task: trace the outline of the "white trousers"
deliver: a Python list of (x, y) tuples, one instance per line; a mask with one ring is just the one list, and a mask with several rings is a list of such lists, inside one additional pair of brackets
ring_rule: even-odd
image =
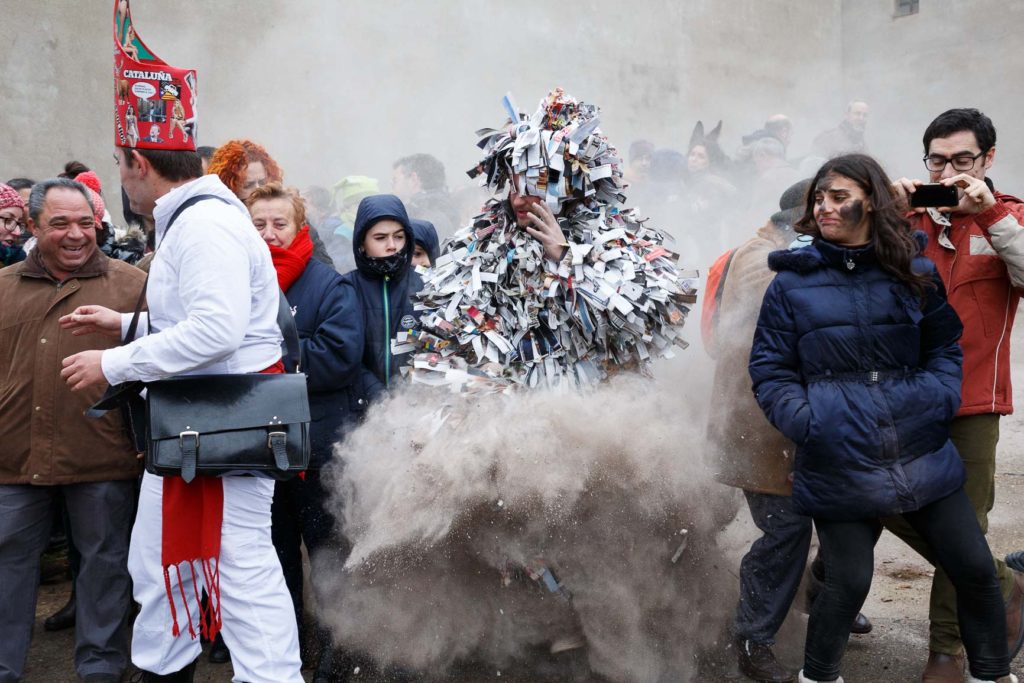
[[(231, 653), (235, 682), (258, 683), (302, 683), (300, 653), (293, 606), (271, 538), (271, 508), (275, 481), (254, 477), (223, 477), (224, 505), (219, 569), (223, 638)], [(134, 582), (134, 598), (142, 607), (133, 627), (132, 662), (142, 670), (165, 675), (182, 669), (202, 654), (199, 633), (199, 604), (188, 565), (182, 565), (182, 586), (188, 602), (187, 611), (176, 585), (173, 590), (180, 636), (172, 635), (172, 617), (161, 564), (162, 478), (146, 473), (143, 478), (136, 521), (132, 533), (127, 567)], [(197, 638), (190, 637), (187, 620), (190, 613)], [(196, 582), (202, 590), (203, 576), (196, 575)], [(172, 586), (178, 577), (172, 568)]]

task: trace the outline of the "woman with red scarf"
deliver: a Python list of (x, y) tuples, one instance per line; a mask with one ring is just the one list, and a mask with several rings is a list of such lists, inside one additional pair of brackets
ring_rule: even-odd
[(344, 541), (340, 534), (333, 533), (334, 521), (325, 506), (327, 493), (320, 483), (320, 468), (328, 462), (345, 413), (340, 406), (348, 394), (337, 390), (347, 383), (340, 360), (344, 322), (341, 304), (342, 277), (330, 267), (312, 257), (314, 248), (305, 219), (303, 199), (273, 181), (253, 190), (246, 200), (254, 224), (269, 247), (279, 283), (292, 309), (300, 341), (300, 369), (307, 375), (311, 418), (310, 432), (311, 458), (305, 477), (276, 483), (272, 513), (272, 535), (293, 601), (301, 638), (303, 631), (303, 582), (300, 543), (304, 541), (311, 559), (321, 550), (337, 549)]

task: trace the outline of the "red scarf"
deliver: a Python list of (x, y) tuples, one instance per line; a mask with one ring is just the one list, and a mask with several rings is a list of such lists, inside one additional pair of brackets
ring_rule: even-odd
[[(171, 633), (178, 637), (180, 630), (173, 595), (175, 584), (185, 608), (189, 634), (195, 640), (196, 634), (182, 580), (181, 565), (187, 563), (191, 571), (193, 587), (197, 599), (201, 596), (196, 572), (201, 571), (208, 596), (206, 607), (200, 606), (200, 634), (211, 641), (222, 628), (219, 577), (219, 561), (223, 515), (223, 485), (220, 477), (198, 476), (188, 484), (180, 477), (164, 477), (162, 501), (162, 565), (173, 624)], [(269, 374), (284, 373), (283, 361), (279, 361), (261, 372)], [(171, 568), (176, 572), (176, 582), (172, 585)]]
[(303, 225), (290, 245), (286, 248), (269, 245), (273, 263), (277, 273), (280, 289), (286, 292), (294, 281), (300, 276), (306, 267), (314, 249), (309, 233), (309, 225)]

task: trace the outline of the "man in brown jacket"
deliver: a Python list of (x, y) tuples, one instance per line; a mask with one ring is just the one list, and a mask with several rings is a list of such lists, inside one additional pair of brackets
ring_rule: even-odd
[(712, 393), (716, 402), (709, 417), (708, 440), (710, 464), (718, 481), (743, 490), (754, 523), (763, 534), (742, 559), (740, 571), (740, 599), (732, 629), (741, 671), (752, 680), (782, 683), (795, 680), (796, 672), (788, 670), (777, 661), (772, 650), (775, 636), (787, 614), (801, 580), (811, 540), (812, 519), (794, 513), (790, 500), (794, 445), (767, 422), (754, 397), (747, 368), (755, 328), (763, 296), (775, 273), (768, 268), (768, 253), (787, 248), (796, 237), (791, 226), (803, 212), (803, 200), (810, 181), (801, 181), (787, 189), (779, 203), (783, 210), (773, 215), (754, 237), (735, 250), (721, 279), (717, 326), (713, 333), (718, 355)]
[(128, 663), (130, 588), (127, 557), (139, 463), (117, 411), (98, 419), (85, 418), (84, 411), (101, 396), (103, 386), (72, 393), (60, 377), (62, 359), (79, 351), (117, 344), (98, 335), (81, 336), (61, 329), (58, 319), (86, 302), (125, 311), (134, 307), (146, 277), (142, 272), (122, 262), (107, 258), (96, 246), (96, 222), (85, 186), (61, 177), (36, 184), (29, 199), (29, 226), (38, 243), (25, 261), (0, 271), (0, 398), (0, 618), (0, 682), (22, 679), (34, 621), (40, 559), (48, 540), (53, 506), (58, 495), (64, 498), (82, 565), (77, 578), (77, 622), (74, 661), (79, 678), (96, 683), (119, 680)]

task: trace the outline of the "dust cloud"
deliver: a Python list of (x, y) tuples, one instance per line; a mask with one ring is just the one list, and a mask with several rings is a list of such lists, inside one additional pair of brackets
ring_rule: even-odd
[[(658, 365), (659, 379), (622, 375), (588, 393), (538, 392), (478, 397), (450, 396), (417, 386), (375, 407), (364, 424), (336, 447), (337, 463), (324, 476), (335, 491), (332, 506), (354, 548), (344, 569), (313, 560), (320, 615), (341, 647), (368, 654), (381, 663), (441, 675), (459, 663), (476, 662), (492, 672), (551, 664), (551, 647), (584, 637), (586, 648), (578, 651), (591, 671), (611, 681), (686, 680), (695, 673), (700, 650), (720, 635), (735, 604), (736, 578), (729, 570), (735, 563), (718, 544), (719, 531), (735, 515), (740, 500), (734, 491), (711, 481), (701, 461), (706, 391), (694, 388), (691, 363), (679, 358)], [(563, 587), (554, 593), (537, 577), (546, 567)]]

